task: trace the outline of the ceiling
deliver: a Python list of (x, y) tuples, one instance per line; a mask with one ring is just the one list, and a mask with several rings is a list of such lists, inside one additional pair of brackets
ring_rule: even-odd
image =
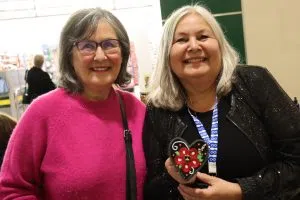
[(149, 4), (149, 0), (125, 0), (127, 1), (121, 0), (0, 0), (0, 20), (16, 19), (23, 18), (28, 18), (48, 16), (57, 15), (62, 15), (69, 14), (76, 10), (80, 8), (95, 7), (100, 7), (111, 10), (119, 9), (123, 9), (148, 6)]

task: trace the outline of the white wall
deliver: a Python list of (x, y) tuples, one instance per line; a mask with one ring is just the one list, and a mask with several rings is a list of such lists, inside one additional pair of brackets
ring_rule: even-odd
[(34, 18), (30, 18), (10, 20), (0, 20), (0, 52), (7, 51), (12, 54), (17, 53), (42, 53), (41, 45), (44, 44), (53, 45), (57, 45), (58, 43), (60, 32), (63, 25), (67, 19), (68, 15), (60, 15), (62, 16), (57, 16)]
[(244, 31), (246, 51), (248, 63), (260, 65), (267, 67), (290, 97), (296, 96), (300, 99), (300, 18), (300, 11), (299, 13), (300, 4), (300, 0), (290, 0), (286, 1), (280, 0), (242, 0), (242, 6), (244, 25)]

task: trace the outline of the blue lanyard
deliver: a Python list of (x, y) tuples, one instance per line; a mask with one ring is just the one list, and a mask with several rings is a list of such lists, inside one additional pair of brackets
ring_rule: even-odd
[(208, 167), (209, 173), (217, 174), (216, 163), (217, 159), (218, 143), (218, 111), (217, 102), (214, 108), (212, 118), (211, 133), (210, 138), (206, 131), (203, 125), (199, 119), (191, 113), (189, 109), (188, 110), (189, 113), (193, 119), (194, 122), (197, 128), (199, 134), (204, 141), (208, 144), (209, 148)]

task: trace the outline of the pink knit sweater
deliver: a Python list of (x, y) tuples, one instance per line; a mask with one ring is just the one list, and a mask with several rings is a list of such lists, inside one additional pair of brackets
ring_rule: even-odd
[[(126, 154), (123, 136), (123, 129), (118, 99), (113, 89), (106, 101), (90, 102), (77, 95), (70, 95), (62, 89), (57, 89), (36, 99), (27, 110), (18, 124), (10, 140), (4, 159), (0, 174), (0, 200), (7, 200), (16, 199), (21, 200), (45, 199), (54, 200), (125, 200), (126, 182)], [(145, 106), (130, 93), (120, 91), (125, 101), (129, 127), (132, 131), (137, 181), (138, 200), (142, 199), (142, 192), (145, 173), (145, 163), (142, 145), (142, 131), (145, 112)]]

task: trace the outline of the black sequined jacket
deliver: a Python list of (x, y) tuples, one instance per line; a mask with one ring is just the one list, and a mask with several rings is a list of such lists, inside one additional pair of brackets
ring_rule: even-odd
[[(262, 67), (254, 66), (238, 66), (235, 71), (233, 77), (233, 86), (230, 94), (231, 107), (229, 112), (226, 117), (245, 134), (256, 148), (264, 161), (265, 167), (250, 177), (238, 178), (236, 181), (241, 185), (243, 196), (243, 200), (277, 200), (300, 199), (300, 113), (298, 109), (290, 98), (278, 84), (268, 70)], [(184, 124), (178, 115), (178, 113), (148, 105), (144, 131), (143, 141), (147, 167), (147, 174), (144, 193), (145, 199), (162, 199), (166, 200), (171, 199), (181, 199), (177, 189), (178, 184), (167, 174), (164, 165), (165, 161), (168, 157), (168, 144), (174, 137), (183, 135), (187, 125)]]

